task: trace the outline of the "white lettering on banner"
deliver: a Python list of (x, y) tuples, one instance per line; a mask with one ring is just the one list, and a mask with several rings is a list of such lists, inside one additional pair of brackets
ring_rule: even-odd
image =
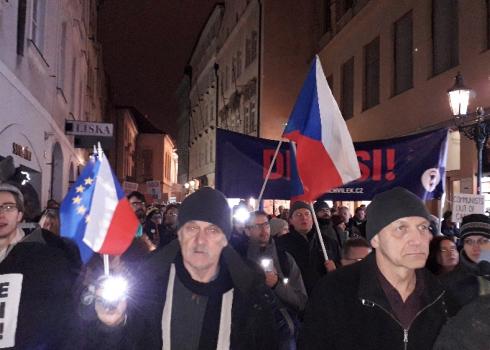
[(15, 339), (18, 317), (19, 307), (22, 288), (23, 274), (5, 274), (0, 276), (0, 349), (14, 347), (15, 345)]
[(454, 194), (453, 200), (452, 213), (452, 222), (461, 222), (463, 217), (467, 215), (474, 214), (483, 214), (485, 209), (484, 206), (484, 195), (478, 195), (458, 193), (459, 194)]
[(348, 188), (344, 188), (340, 187), (342, 188), (335, 188), (328, 191), (330, 193), (355, 193), (360, 194), (364, 193), (364, 188), (362, 187), (351, 188), (347, 187)]

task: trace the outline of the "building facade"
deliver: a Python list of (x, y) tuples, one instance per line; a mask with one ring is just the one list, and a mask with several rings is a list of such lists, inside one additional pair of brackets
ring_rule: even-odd
[(342, 1), (330, 2), (330, 7), (323, 12), (324, 32), (320, 40), (320, 56), (326, 75), (345, 118), (354, 141), (363, 141), (395, 137), (444, 126), (453, 128), (450, 138), (447, 171), (447, 192), (449, 201), (453, 192), (464, 192), (460, 181), (471, 184), (464, 190), (471, 193), (475, 190), (476, 150), (474, 142), (459, 134), (449, 107), (447, 90), (453, 86), (455, 77), (459, 71), (464, 76), (465, 84), (473, 90), (468, 112), (473, 112), (477, 106), (483, 106), (490, 113), (490, 4), (488, 0), (463, 1), (449, 0), (431, 0), (391, 1), (387, 0), (353, 1)]
[(214, 185), (216, 134), (216, 127), (245, 134), (273, 139), (279, 139), (314, 54), (319, 31), (316, 13), (318, 5), (316, 1), (228, 0), (215, 6), (200, 34), (189, 61), (192, 71), (191, 87), (189, 97), (191, 105), (190, 121), (189, 172), (188, 180), (197, 180), (200, 185)]
[(189, 179), (189, 162), (190, 130), (190, 118), (191, 106), (189, 97), (191, 80), (192, 78), (192, 70), (190, 66), (185, 69), (185, 71), (176, 93), (179, 107), (179, 113), (177, 119), (177, 123), (178, 133), (176, 143), (177, 143), (178, 163), (178, 184), (185, 184)]
[(104, 120), (106, 100), (105, 83), (101, 49), (97, 39), (97, 0), (76, 1), (60, 0), (47, 1), (35, 0), (1, 0), (0, 7), (0, 160), (11, 156), (17, 172), (23, 171), (43, 207), (48, 199), (62, 200), (70, 184), (74, 182), (89, 154), (84, 150), (75, 148), (73, 136), (65, 135), (65, 120), (98, 122)]
[(114, 123), (116, 130), (116, 140), (115, 155), (113, 155), (117, 175), (127, 193), (137, 189), (145, 195), (149, 203), (157, 202), (157, 203), (182, 200), (182, 187), (177, 185), (178, 157), (176, 152), (175, 143), (170, 136), (154, 126), (147, 117), (131, 106), (120, 106), (115, 108)]

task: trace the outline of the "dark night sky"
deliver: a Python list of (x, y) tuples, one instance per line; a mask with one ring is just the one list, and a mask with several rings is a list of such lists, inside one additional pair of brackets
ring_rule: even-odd
[(178, 109), (175, 92), (183, 75), (183, 71), (199, 33), (216, 1), (212, 0), (105, 0), (100, 8), (99, 17), (99, 39), (102, 43), (105, 69), (109, 76), (115, 105), (133, 105), (144, 114), (147, 114), (154, 124), (175, 138), (176, 134), (176, 120)]

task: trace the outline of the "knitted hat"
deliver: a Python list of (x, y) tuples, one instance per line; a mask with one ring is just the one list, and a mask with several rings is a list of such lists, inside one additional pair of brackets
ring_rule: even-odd
[(272, 218), (269, 222), (270, 226), (271, 236), (275, 236), (279, 234), (283, 229), (283, 228), (288, 226), (288, 222), (286, 220), (278, 218)]
[(396, 188), (375, 195), (372, 202), (367, 206), (366, 238), (369, 241), (385, 227), (400, 218), (416, 216), (426, 218), (430, 223), (430, 216), (424, 204), (415, 194), (401, 187), (394, 187)]
[(316, 201), (314, 204), (314, 209), (315, 213), (321, 210), (322, 209), (330, 209), (328, 205), (325, 201)]
[(22, 203), (24, 203), (24, 197), (22, 193), (19, 188), (9, 183), (4, 182), (0, 182), (0, 192), (9, 192), (17, 195)]
[(487, 215), (481, 214), (471, 214), (463, 217), (462, 224), (460, 230), (460, 239), (462, 240), (468, 236), (475, 235), (483, 236), (490, 239), (490, 219)]
[(297, 201), (293, 203), (293, 204), (290, 208), (289, 214), (289, 218), (291, 218), (295, 211), (299, 209), (308, 209), (312, 215), (311, 210), (311, 206), (308, 204), (304, 202), (300, 201)]
[(220, 228), (228, 239), (230, 237), (232, 229), (231, 212), (230, 208), (226, 199), (222, 193), (209, 187), (204, 187), (186, 197), (180, 206), (178, 217), (178, 230), (187, 222), (193, 220), (205, 221), (214, 224)]

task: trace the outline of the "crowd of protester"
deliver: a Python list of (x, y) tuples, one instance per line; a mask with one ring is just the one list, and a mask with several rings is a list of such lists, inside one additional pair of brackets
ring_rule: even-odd
[(324, 200), (311, 204), (298, 201), (272, 215), (247, 208), (245, 217), (240, 215), (245, 202), (231, 209), (220, 191), (205, 187), (188, 196), (183, 202), (164, 205), (148, 205), (143, 194), (134, 191), (126, 197), (143, 227), (123, 256), (111, 257), (110, 266), (112, 275), (123, 276), (129, 283), (128, 294), (112, 303), (104, 299), (104, 266), (102, 257), (96, 254), (83, 266), (75, 243), (60, 236), (59, 204), (51, 199), (38, 219), (38, 227), (27, 235), (20, 227), (25, 212), (23, 194), (16, 184), (0, 183), (0, 275), (21, 274), (22, 279), (14, 340), (1, 348), (34, 349), (287, 349), (487, 349), (490, 342), (490, 218), (482, 213), (465, 216), (460, 226), (451, 221), (451, 213), (446, 213), (439, 227), (421, 200), (405, 189), (397, 188), (378, 194), (368, 206), (359, 206), (352, 212), (345, 206), (329, 206)]

